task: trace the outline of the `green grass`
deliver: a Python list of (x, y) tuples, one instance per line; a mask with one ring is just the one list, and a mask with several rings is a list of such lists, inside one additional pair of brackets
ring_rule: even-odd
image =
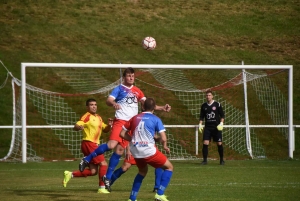
[[(247, 64), (294, 65), (294, 124), (300, 125), (300, 90), (298, 86), (300, 82), (300, 34), (300, 2), (296, 0), (290, 1), (285, 0), (267, 1), (251, 0), (246, 1), (240, 0), (191, 0), (187, 1), (179, 0), (140, 1), (136, 0), (97, 1), (93, 0), (87, 1), (69, 0), (65, 1), (43, 0), (38, 1), (22, 0), (9, 1), (5, 0), (0, 0), (0, 58), (15, 77), (21, 79), (20, 63), (25, 62), (99, 63), (154, 64), (240, 64), (242, 60)], [(12, 125), (12, 93), (9, 81), (4, 88), (0, 89), (0, 105), (2, 109), (0, 113), (0, 125)], [(6, 155), (10, 146), (11, 129), (0, 129), (0, 157)], [(143, 37), (152, 35), (157, 41), (157, 48), (151, 52), (143, 51), (140, 44)], [(38, 75), (46, 80), (45, 87), (52, 86), (51, 72), (44, 72), (44, 75)], [(299, 129), (296, 129), (296, 149), (295, 154), (299, 159), (300, 153)], [(6, 70), (0, 65), (0, 85), (5, 81)], [(37, 82), (33, 76), (28, 82), (33, 83)], [(280, 81), (273, 81), (280, 86)]]
[[(174, 173), (169, 186), (166, 191), (166, 195), (173, 201), (188, 200), (220, 201), (221, 200), (257, 201), (266, 200), (274, 201), (289, 200), (293, 201), (300, 199), (300, 160), (262, 160), (226, 161), (226, 166), (220, 166), (217, 161), (209, 161), (208, 166), (200, 166), (199, 160), (195, 161), (172, 161), (174, 168)], [(17, 164), (15, 163), (0, 163), (0, 175), (1, 181), (0, 188), (1, 192), (0, 197), (1, 200), (41, 200), (45, 201), (50, 200), (110, 200), (114, 201), (127, 200), (129, 196), (133, 179), (137, 172), (135, 165), (115, 183), (112, 188), (112, 193), (107, 195), (97, 194), (98, 180), (98, 176), (83, 178), (75, 178), (71, 179), (66, 188), (62, 188), (63, 170), (77, 170), (78, 164), (78, 160), (73, 162), (52, 162)], [(148, 174), (144, 180), (138, 196), (138, 200), (153, 200), (154, 194), (152, 191), (154, 183), (154, 169), (150, 166)]]
[[(95, 1), (69, 0), (65, 1), (49, 0), (32, 1), (28, 0), (0, 1), (0, 58), (15, 77), (21, 78), (20, 64), (24, 62), (89, 63), (166, 64), (240, 64), (242, 60), (246, 64), (294, 65), (294, 124), (300, 125), (300, 68), (300, 20), (300, 0), (268, 0), (263, 1), (255, 0), (202, 0), (177, 0), (141, 1), (137, 0)], [(225, 167), (220, 167), (216, 161), (211, 161), (208, 166), (200, 167), (198, 161), (174, 161), (175, 172), (170, 185), (166, 193), (171, 200), (252, 200), (300, 200), (300, 190), (300, 127), (295, 132), (296, 141), (295, 160), (227, 160)], [(61, 183), (63, 170), (77, 169), (79, 163), (75, 162), (9, 163), (0, 163), (0, 200), (127, 200), (129, 195), (133, 178), (137, 171), (135, 166), (113, 186), (113, 192), (109, 195), (96, 195), (98, 181), (97, 177), (72, 179), (66, 189), (62, 188)], [(10, 81), (0, 91), (0, 125), (12, 125), (12, 94)], [(267, 139), (265, 145), (275, 158), (281, 155), (287, 156), (286, 143), (274, 133), (262, 133), (262, 137)], [(151, 168), (141, 189), (138, 200), (153, 200), (153, 169)], [(6, 155), (10, 147), (11, 129), (0, 129), (0, 158)], [(153, 36), (157, 41), (157, 48), (151, 52), (143, 51), (140, 44), (142, 38), (149, 35)], [(52, 72), (45, 72), (37, 77), (44, 79), (44, 87), (55, 87), (59, 89), (59, 83), (53, 83)], [(0, 65), (0, 85), (5, 81), (7, 71)], [(39, 81), (33, 76), (28, 82), (35, 84)], [(273, 80), (278, 86), (285, 81)], [(236, 107), (243, 108), (243, 104)], [(31, 114), (36, 115), (34, 109)], [(47, 136), (45, 132), (39, 134)], [(242, 102), (237, 100), (237, 104)]]

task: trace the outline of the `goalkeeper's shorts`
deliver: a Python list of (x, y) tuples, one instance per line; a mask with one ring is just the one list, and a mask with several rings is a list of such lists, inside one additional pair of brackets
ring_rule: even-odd
[(222, 131), (220, 131), (216, 128), (218, 127), (209, 128), (211, 127), (206, 127), (204, 128), (203, 137), (203, 141), (206, 140), (211, 141), (212, 138), (214, 142), (222, 142)]

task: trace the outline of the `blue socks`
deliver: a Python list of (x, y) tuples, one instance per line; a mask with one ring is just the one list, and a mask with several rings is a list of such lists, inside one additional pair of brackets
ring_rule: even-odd
[(155, 184), (154, 189), (158, 189), (160, 185), (162, 175), (164, 171), (162, 168), (156, 168), (155, 171)]
[[(165, 190), (167, 187), (171, 179), (173, 172), (168, 170), (164, 170), (160, 168), (156, 168), (155, 171), (156, 179), (158, 179), (157, 176), (161, 174), (160, 186), (159, 187), (157, 193), (159, 195), (163, 195)], [(129, 199), (135, 201), (142, 183), (144, 176), (137, 174), (134, 180), (131, 193)]]
[(135, 201), (140, 188), (143, 180), (144, 178), (145, 177), (139, 174), (137, 174), (134, 180), (133, 187), (132, 185), (132, 189), (129, 199), (130, 199)]
[(122, 168), (121, 166), (120, 168), (119, 168), (113, 172), (112, 177), (111, 175), (111, 180), (110, 185), (112, 185), (121, 175), (125, 173)]
[(121, 155), (119, 155), (114, 152), (111, 157), (109, 163), (108, 170), (107, 168), (106, 178), (110, 180), (111, 180), (112, 175), (114, 170), (118, 164), (120, 159)]
[(157, 192), (158, 195), (163, 195), (165, 190), (167, 187), (169, 183), (172, 176), (173, 172), (168, 170), (164, 170), (163, 174), (162, 175), (160, 184), (159, 188)]
[(89, 162), (95, 157), (104, 153), (109, 150), (111, 149), (109, 149), (107, 144), (101, 144), (96, 150), (89, 155), (85, 157), (85, 159), (88, 163)]

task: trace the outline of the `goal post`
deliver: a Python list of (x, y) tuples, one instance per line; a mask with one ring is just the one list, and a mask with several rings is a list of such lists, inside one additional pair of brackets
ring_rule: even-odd
[[(38, 128), (49, 127), (55, 128), (66, 127), (70, 128), (74, 125), (47, 125), (46, 127), (42, 125), (27, 125), (27, 95), (26, 91), (27, 82), (26, 71), (30, 68), (62, 68), (71, 69), (75, 72), (78, 68), (91, 69), (124, 69), (128, 67), (132, 67), (136, 69), (146, 70), (152, 74), (156, 79), (160, 79), (161, 81), (159, 86), (167, 90), (172, 90), (172, 93), (176, 94), (179, 100), (188, 102), (188, 100), (184, 100), (187, 95), (182, 93), (190, 93), (202, 91), (204, 90), (189, 88), (192, 84), (184, 85), (185, 92), (178, 88), (176, 88), (183, 84), (177, 82), (170, 86), (174, 78), (175, 77), (163, 77), (172, 70), (195, 70), (204, 71), (221, 70), (225, 71), (232, 70), (238, 70), (242, 71), (243, 69), (247, 71), (252, 70), (287, 70), (288, 82), (286, 85), (288, 86), (287, 93), (287, 124), (279, 124), (274, 119), (274, 125), (252, 125), (246, 121), (242, 126), (239, 122), (236, 126), (232, 121), (229, 126), (225, 123), (225, 128), (238, 128), (242, 129), (246, 127), (249, 130), (256, 127), (263, 128), (284, 128), (288, 129), (288, 134), (287, 138), (288, 144), (288, 156), (293, 159), (294, 143), (293, 120), (293, 65), (177, 65), (143, 64), (93, 64), (71, 63), (21, 63), (21, 73), (22, 77), (21, 82), (21, 122), (22, 144), (22, 162), (26, 164), (27, 158), (27, 128)], [(200, 137), (198, 136), (197, 125), (193, 125), (197, 120), (198, 110), (195, 114), (195, 109), (190, 106), (185, 104), (186, 110), (190, 111), (195, 120), (188, 125), (195, 131), (194, 142), (196, 149), (196, 155), (198, 151), (198, 142)], [(174, 137), (174, 141), (178, 142), (182, 147), (189, 147), (189, 140), (181, 141), (179, 137), (177, 138)], [(214, 91), (225, 86), (225, 85), (215, 87), (211, 86), (206, 88), (210, 88)], [(227, 113), (235, 110), (235, 107), (229, 106)], [(182, 126), (170, 125), (167, 124), (166, 127), (174, 128)], [(252, 78), (250, 73), (242, 76), (248, 76), (249, 80), (257, 78)], [(135, 79), (142, 85), (146, 82), (143, 80)], [(106, 87), (110, 90), (115, 85), (109, 85)], [(237, 82), (237, 79), (232, 79), (230, 84)], [(247, 136), (248, 142), (253, 137)], [(155, 92), (149, 95), (155, 97)], [(199, 106), (200, 102), (195, 103)], [(199, 95), (190, 95), (194, 97)], [(245, 78), (240, 79), (245, 81)], [(198, 79), (196, 76), (194, 79)], [(151, 87), (151, 83), (148, 83)], [(233, 99), (235, 97), (229, 97)], [(231, 132), (237, 132), (235, 130)]]

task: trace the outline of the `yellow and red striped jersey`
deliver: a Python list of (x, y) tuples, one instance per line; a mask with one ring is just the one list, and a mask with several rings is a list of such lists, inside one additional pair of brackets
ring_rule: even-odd
[(85, 140), (93, 142), (99, 144), (102, 131), (109, 125), (105, 124), (102, 119), (98, 114), (94, 115), (90, 114), (92, 113), (86, 112), (76, 124), (80, 126), (84, 125), (83, 136), (82, 140)]

